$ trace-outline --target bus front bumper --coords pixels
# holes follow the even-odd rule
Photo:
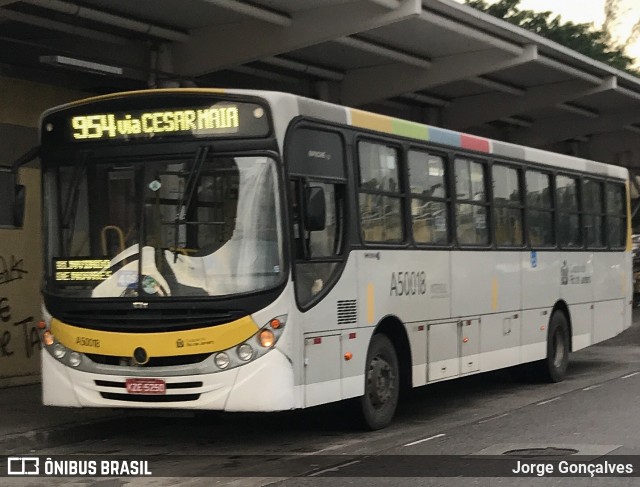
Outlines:
[[[252,362],[230,370],[200,375],[164,376],[156,375],[151,367],[144,378],[165,380],[166,394],[128,394],[125,384],[126,378],[141,378],[138,376],[100,374],[80,371],[63,364],[54,359],[48,351],[42,350],[42,370],[43,404],[53,406],[80,407],[191,409],[235,411],[275,411],[292,409],[297,407],[292,364],[281,351],[274,349]]]

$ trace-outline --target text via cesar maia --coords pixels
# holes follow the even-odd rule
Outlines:
[[[78,476],[152,476],[148,460],[80,460],[76,459],[64,460],[47,458],[41,461],[40,457],[19,456],[7,458],[7,475],[12,476],[63,476],[67,477]]]

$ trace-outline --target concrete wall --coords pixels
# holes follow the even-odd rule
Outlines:
[[[26,211],[23,229],[0,229],[0,387],[39,381],[40,373],[39,349],[40,345],[35,328],[40,318],[40,290],[42,277],[40,173],[37,161],[20,170],[19,183],[26,186]],[[37,127],[40,114],[49,107],[85,97],[85,94],[41,84],[0,77],[0,165],[8,166],[18,157],[37,144]]]

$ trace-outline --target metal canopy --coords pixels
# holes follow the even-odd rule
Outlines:
[[[640,169],[640,79],[604,65],[536,35],[450,0],[165,0],[0,0],[0,75],[61,85],[93,93],[158,86],[219,86],[281,90],[485,136],[614,163]]]

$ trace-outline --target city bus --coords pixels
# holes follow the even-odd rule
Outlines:
[[[280,411],[348,400],[366,428],[387,427],[395,414],[400,390],[512,366],[523,366],[552,382],[563,380],[571,353],[614,336],[630,326],[632,297],[628,173],[624,168],[478,137],[283,93],[245,90],[175,89],[110,94],[54,108],[42,114],[40,130],[44,256],[43,317],[41,323],[43,400],[46,406],[160,408],[236,411]]]

